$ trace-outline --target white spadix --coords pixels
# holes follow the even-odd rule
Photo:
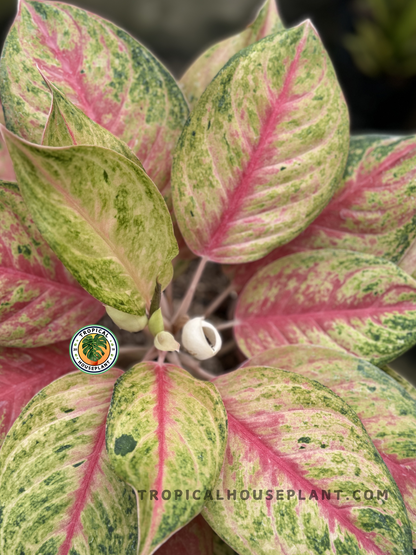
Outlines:
[[[188,352],[198,360],[206,360],[216,355],[219,351],[222,345],[221,337],[216,328],[202,317],[197,317],[188,321],[183,328],[182,333],[182,344]]]

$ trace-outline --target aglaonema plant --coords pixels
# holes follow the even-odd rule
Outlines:
[[[416,544],[416,389],[388,365],[416,343],[416,137],[349,136],[348,111],[333,68],[318,35],[309,21],[285,30],[272,0],[268,0],[247,30],[208,49],[177,82],[146,48],[117,26],[79,8],[56,2],[23,0],[7,38],[0,62],[0,93],[4,114],[0,155],[0,441],[0,554],[5,555],[169,554],[174,555],[322,555],[411,555]],[[116,367],[97,375],[75,371],[68,353],[69,340],[81,327],[96,324],[106,312],[120,328],[147,337],[146,351],[127,372]],[[232,316],[217,328],[233,328],[238,348],[249,360],[224,375],[212,376],[201,362],[221,352],[221,336],[209,318],[232,291],[239,295]],[[207,262],[221,265],[231,283],[198,318],[187,316]],[[192,257],[200,258],[186,293],[180,299],[172,298],[173,269]],[[84,343],[85,355],[96,364],[105,349],[105,339],[98,335]]]

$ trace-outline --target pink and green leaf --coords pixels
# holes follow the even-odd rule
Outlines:
[[[105,448],[105,423],[115,380],[121,375],[121,371],[112,368],[108,373],[93,376],[77,372],[60,378],[40,391],[25,407],[9,432],[0,452],[0,502],[2,518],[0,524],[0,553],[52,553],[61,555],[86,554],[105,546],[106,552],[135,555],[137,547],[137,512],[133,490],[117,477],[110,465]]]
[[[117,474],[136,490],[139,512],[139,555],[150,555],[175,532],[184,526],[201,511],[204,504],[204,492],[213,487],[220,471],[227,439],[227,419],[225,410],[218,392],[213,384],[196,380],[184,370],[173,365],[145,362],[135,366],[121,377],[116,384],[107,423],[107,448],[112,465]],[[202,492],[199,500],[187,495],[185,490]],[[173,499],[162,499],[163,490],[170,490]],[[157,490],[157,499],[150,500],[150,490]],[[181,496],[174,491],[181,491]]]
[[[235,555],[235,553],[228,545],[223,542],[202,517],[198,515],[188,524],[174,535],[156,551],[156,555]]]
[[[332,66],[317,33],[310,23],[306,22],[298,27],[269,36],[236,54],[211,83],[199,101],[182,133],[175,152],[172,173],[172,190],[175,212],[180,229],[190,249],[200,256],[222,263],[242,263],[262,258],[275,248],[293,239],[321,212],[332,196],[343,173],[347,157],[349,138],[347,109]]]
[[[0,348],[0,447],[5,436],[22,409],[37,392],[56,379],[69,372],[74,372],[74,366],[69,355],[69,342],[62,342],[51,346],[27,349],[7,348]]]
[[[124,142],[86,116],[82,111],[69,101],[61,91],[52,83],[43,76],[46,83],[52,94],[52,103],[46,126],[43,133],[42,140],[42,145],[55,147],[77,145],[85,145],[98,146],[108,148],[117,152],[143,168],[142,164],[135,155]]]
[[[177,245],[169,212],[159,191],[143,169],[117,152],[102,147],[81,145],[58,148],[34,145],[19,138],[3,128],[3,132],[14,163],[21,193],[37,226],[52,249],[80,284],[92,295],[103,303],[130,314],[143,315],[151,300],[157,279],[164,289],[170,281],[173,273],[171,261],[177,255]]]
[[[37,347],[70,338],[82,326],[95,323],[104,315],[104,307],[78,285],[49,247],[38,231],[30,216],[16,184],[0,182],[0,345],[12,347]]]
[[[194,107],[208,85],[230,58],[244,48],[284,28],[279,16],[276,5],[276,0],[266,0],[253,23],[248,26],[245,30],[238,34],[222,41],[212,46],[201,55],[197,59],[189,68],[180,80],[180,85],[192,108]]]
[[[410,525],[399,490],[356,414],[345,402],[323,385],[299,375],[269,367],[249,367],[232,372],[215,380],[228,413],[229,433],[224,465],[215,488],[214,500],[208,501],[202,514],[218,534],[241,555],[285,555],[292,552],[307,555],[320,555],[324,553],[340,553],[362,555],[411,555],[413,551]],[[244,489],[251,496],[246,501],[239,497]],[[387,500],[377,496],[377,492],[389,491]],[[375,492],[372,499],[364,498],[364,491]],[[359,502],[353,498],[354,490],[361,493]],[[270,490],[274,498],[265,499]],[[236,500],[229,494],[236,490]],[[281,500],[277,499],[279,489]]]
[[[258,270],[270,263],[289,254],[306,250],[327,248],[342,249],[366,253],[385,258],[396,263],[411,275],[416,271],[416,258],[413,252],[416,233],[416,136],[404,137],[394,137],[370,135],[352,137],[347,165],[342,182],[328,205],[309,227],[288,244],[273,251],[265,258],[248,264],[227,268],[228,272],[232,273],[236,290],[240,290]]]
[[[240,348],[249,357],[271,348],[289,344],[314,344],[345,351],[379,365],[392,361],[416,343],[416,281],[391,262],[370,255],[341,250],[324,249],[294,254],[277,260],[258,272],[245,287],[239,299],[236,311],[235,335]]]
[[[329,388],[346,402],[356,412],[399,488],[406,506],[413,534],[413,545],[416,549],[416,401],[397,383],[382,371],[364,360],[330,349],[306,345],[281,346],[260,354],[247,361],[243,366],[270,366],[297,373],[319,382]]]
[[[37,68],[89,117],[125,142],[143,163],[146,170],[161,190],[170,184],[171,153],[186,119],[188,109],[182,93],[172,77],[150,52],[127,33],[110,22],[76,7],[57,2],[20,0],[16,19],[8,35],[2,55],[0,93],[4,106],[6,123],[9,130],[32,142],[40,143],[50,106],[50,95]]]

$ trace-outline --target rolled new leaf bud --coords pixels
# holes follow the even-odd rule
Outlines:
[[[219,351],[222,345],[222,339],[215,327],[201,317],[197,317],[188,321],[183,328],[182,333],[182,344],[190,354],[199,360],[206,360],[216,355]]]
[[[134,315],[123,312],[110,306],[106,306],[106,311],[108,315],[117,326],[121,329],[131,332],[137,332],[142,330],[147,326],[148,320],[146,315],[142,316]]]
[[[156,336],[154,340],[154,345],[158,350],[163,351],[175,351],[179,352],[180,345],[174,338],[172,334],[166,331],[160,331]]]
[[[164,331],[164,325],[162,313],[161,308],[160,308],[155,311],[152,314],[149,319],[149,329],[153,336],[156,337],[160,332]]]

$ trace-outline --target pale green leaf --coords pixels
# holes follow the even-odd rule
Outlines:
[[[143,316],[150,303],[157,278],[164,288],[171,279],[173,271],[171,261],[177,254],[177,246],[169,213],[161,194],[143,170],[120,154],[109,149],[93,146],[77,146],[57,148],[33,145],[19,138],[2,128],[16,169],[20,190],[36,224],[50,246],[81,285],[102,303],[127,313]]]
[[[201,511],[204,504],[204,493],[213,487],[220,471],[227,439],[227,419],[225,410],[215,386],[210,383],[196,380],[184,370],[173,365],[145,362],[137,365],[123,375],[116,383],[107,422],[107,449],[115,472],[136,490],[138,499],[140,538],[139,555],[149,555],[180,528],[184,526]],[[200,490],[201,495],[187,497],[185,490],[193,491]],[[156,490],[157,499],[150,500],[150,490]],[[171,494],[170,500],[167,493],[161,494],[168,490]]]
[[[96,555],[105,552],[120,555],[136,555],[138,533],[136,503],[132,488],[118,478],[111,467],[105,448],[105,423],[115,380],[120,376],[121,370],[112,369],[106,373],[94,376],[77,372],[58,379],[39,392],[25,407],[9,432],[0,453],[0,554],[5,555],[25,554]]]

